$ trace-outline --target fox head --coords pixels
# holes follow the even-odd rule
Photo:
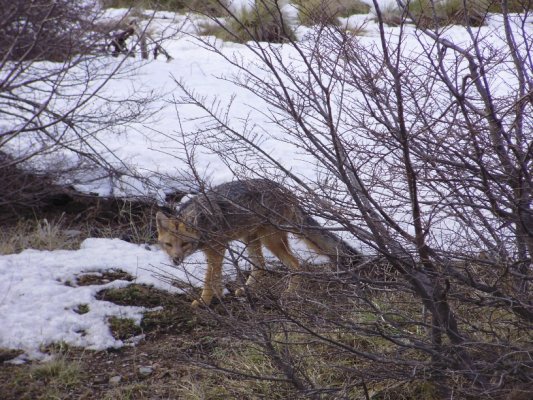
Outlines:
[[[197,250],[199,243],[199,233],[183,222],[176,218],[169,217],[161,212],[157,212],[156,217],[156,223],[158,234],[158,240],[160,245],[172,259],[175,264],[178,265],[187,257]]]

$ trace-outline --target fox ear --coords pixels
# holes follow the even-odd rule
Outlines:
[[[156,213],[156,224],[158,232],[162,232],[167,231],[170,229],[171,225],[171,219],[163,213],[159,211],[159,212]]]

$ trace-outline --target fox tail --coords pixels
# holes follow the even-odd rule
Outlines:
[[[362,254],[334,233],[324,228],[314,219],[308,215],[303,215],[303,223],[300,232],[294,232],[302,239],[313,249],[323,255],[329,257],[332,261],[344,267],[348,267],[354,265],[362,260]]]

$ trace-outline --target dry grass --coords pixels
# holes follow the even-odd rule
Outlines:
[[[286,303],[286,311],[296,316],[323,337],[331,341],[319,340],[282,319],[265,299],[266,293],[257,292],[260,298],[251,311],[244,303],[227,298],[216,308],[191,312],[188,298],[163,293],[149,287],[134,285],[128,288],[106,292],[106,300],[129,305],[163,305],[163,310],[148,314],[140,327],[147,338],[134,348],[125,348],[112,352],[80,352],[60,346],[51,352],[59,352],[65,356],[48,366],[17,366],[17,373],[3,373],[0,366],[0,380],[9,376],[0,387],[0,391],[6,389],[6,399],[25,398],[59,398],[150,399],[157,393],[162,398],[196,399],[259,398],[277,399],[299,398],[299,394],[290,383],[282,381],[285,377],[267,349],[247,327],[268,329],[274,350],[291,358],[292,365],[316,387],[330,387],[330,398],[373,399],[389,400],[408,399],[439,399],[436,387],[421,376],[410,377],[410,372],[395,363],[399,358],[421,359],[426,356],[410,348],[400,353],[394,344],[378,335],[364,335],[364,328],[379,325],[382,333],[395,335],[398,326],[415,333],[417,327],[410,318],[420,319],[420,302],[407,293],[385,292],[368,293],[369,304],[352,302],[342,284],[334,285],[329,282],[310,282],[302,287],[298,299]],[[141,332],[131,320],[111,320],[116,337],[125,339]],[[371,353],[390,358],[391,363],[380,365],[357,355],[358,351]],[[363,328],[362,333],[343,325],[328,325],[323,322],[334,317]],[[154,373],[148,377],[138,375],[139,365],[154,365]],[[395,320],[397,327],[388,326],[382,316]],[[481,312],[473,317],[477,322],[489,317]],[[122,376],[120,383],[110,384],[109,377]],[[471,311],[458,308],[466,320]],[[275,379],[252,379],[253,375]],[[239,333],[235,336],[229,334],[234,328]],[[502,322],[512,317],[508,314],[502,317]],[[215,369],[216,365],[223,367],[226,372]],[[422,340],[428,332],[419,333]],[[314,319],[318,314],[324,321]],[[93,381],[104,382],[95,386]],[[360,383],[364,376],[365,386]]]
[[[156,207],[150,204],[135,203],[119,199],[112,201],[96,198],[93,202],[85,204],[73,201],[64,207],[64,213],[61,207],[51,210],[43,211],[36,210],[40,217],[30,218],[18,217],[16,213],[10,214],[5,218],[0,231],[0,254],[14,254],[26,249],[49,250],[55,250],[62,249],[67,250],[78,249],[81,242],[88,237],[119,238],[136,243],[149,243],[155,240],[155,222],[153,217]]]
[[[148,243],[154,241],[154,229],[150,214],[145,215],[141,220],[128,214],[129,210],[125,210],[119,217],[122,222],[105,224],[97,223],[92,224],[88,221],[77,223],[68,222],[66,217],[61,216],[55,219],[49,218],[30,220],[22,219],[14,224],[6,224],[0,232],[0,254],[14,254],[26,249],[47,250],[71,250],[78,249],[81,242],[88,237],[121,238],[128,241],[138,243]]]
[[[364,36],[368,35],[368,31],[366,28],[366,24],[362,24],[357,26],[352,26],[346,29],[345,30],[346,35],[347,35],[352,39],[358,36]]]
[[[33,366],[30,373],[32,377],[38,380],[47,382],[49,385],[67,388],[77,385],[81,378],[81,369],[79,363],[68,361],[60,355],[58,358],[51,361]]]
[[[308,276],[292,300],[283,299],[285,310],[327,340],[320,340],[286,320],[275,307],[282,294],[273,289],[281,280],[274,272],[254,292],[255,299],[248,305],[229,296],[221,304],[210,309],[193,312],[185,295],[173,295],[145,286],[133,284],[126,288],[106,290],[99,293],[99,299],[119,304],[150,307],[163,306],[162,310],[146,313],[140,325],[129,319],[109,318],[109,324],[116,338],[127,339],[142,332],[147,338],[135,348],[126,348],[113,352],[64,351],[61,344],[58,352],[65,355],[49,365],[12,367],[0,366],[0,390],[6,399],[33,398],[68,398],[149,399],[156,393],[162,398],[196,399],[257,398],[279,399],[296,398],[300,395],[291,384],[278,380],[285,377],[257,333],[266,330],[275,350],[290,357],[300,376],[304,376],[317,388],[331,388],[331,398],[366,399],[367,394],[374,399],[438,399],[436,387],[426,380],[422,372],[413,377],[412,371],[400,363],[401,359],[413,361],[427,361],[428,355],[407,346],[398,346],[384,337],[408,337],[422,343],[428,336],[419,300],[408,291],[382,290],[358,292],[355,285],[334,279],[324,266],[324,275],[312,275],[314,269],[309,269]],[[484,343],[490,342],[490,336],[522,347],[531,337],[525,326],[517,324],[516,317],[510,311],[489,312],[492,308],[475,305],[476,293],[455,291],[449,297],[459,321],[461,331]],[[32,223],[32,229],[39,231],[41,236],[61,237],[62,224],[60,220],[56,223]],[[138,366],[154,363],[158,366],[150,377],[138,376]],[[388,359],[390,363],[380,363],[358,356],[358,352],[367,352]],[[479,355],[473,351],[483,351],[484,347],[476,347],[472,352],[480,359],[492,357],[494,351]],[[123,273],[117,271],[106,274],[106,279],[125,279]],[[239,373],[233,374],[202,366],[220,366]],[[108,382],[109,377],[122,376],[122,381],[114,385]],[[80,304],[76,310],[81,313],[88,311],[86,305]],[[62,240],[40,240],[47,246]],[[484,270],[472,269],[472,275],[481,276]],[[95,283],[90,276],[85,276],[85,284]],[[277,379],[250,379],[254,376],[272,377]],[[461,302],[454,300],[453,295],[462,298]],[[95,386],[93,381],[104,382]]]
[[[75,229],[70,229],[66,224],[63,218],[60,217],[56,220],[50,220],[46,219],[30,221],[26,220],[22,220],[14,226],[5,226],[0,232],[0,254],[10,254],[17,253],[25,249],[51,250],[64,249],[77,249],[84,237],[83,233],[79,230]]]

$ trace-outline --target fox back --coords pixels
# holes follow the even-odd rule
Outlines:
[[[222,184],[194,197],[182,205],[177,212],[177,219],[182,221],[188,227],[196,230],[202,242],[208,239],[233,240],[259,228],[266,224],[276,226],[293,225],[301,214],[295,196],[286,189],[274,182],[266,179],[250,179],[252,180],[230,182]]]
[[[274,182],[266,179],[254,179],[250,180],[230,182],[222,184],[195,196],[180,206],[175,216],[171,218],[167,217],[162,213],[158,213],[156,217],[158,234],[158,239],[161,245],[174,261],[178,263],[193,252],[206,246],[224,245],[233,240],[252,235],[257,230],[266,225],[276,226],[293,225],[297,219],[301,220],[301,214],[295,196],[286,189]]]

